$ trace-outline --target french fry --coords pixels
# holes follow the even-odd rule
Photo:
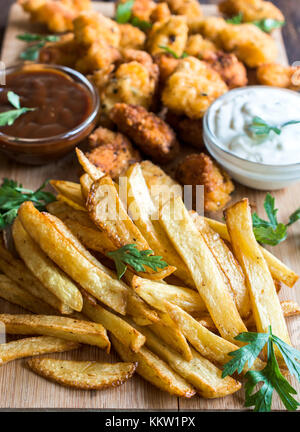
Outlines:
[[[82,225],[90,228],[97,229],[95,225],[89,217],[86,211],[77,210],[69,206],[68,204],[61,201],[55,201],[47,205],[47,211],[57,217],[63,221],[67,219],[70,219],[75,221]]]
[[[292,288],[298,280],[299,276],[282,262],[263,247],[259,246],[261,252],[268,266],[272,276],[274,280],[277,280],[282,282],[289,287]],[[227,228],[225,224],[208,218],[204,218],[208,223],[212,229],[218,233],[224,240],[231,241]]]
[[[244,275],[238,263],[233,254],[224,242],[209,225],[204,218],[194,211],[190,211],[190,216],[206,243],[228,280],[230,289],[234,296],[237,308],[242,318],[247,318],[251,312],[251,303]]]
[[[80,178],[80,182],[82,194],[82,197],[83,195],[85,202],[88,197],[91,185],[92,185],[93,181],[90,176],[86,173],[84,173]]]
[[[81,190],[81,186],[79,183],[69,182],[71,181],[54,180],[50,180],[50,183],[55,190],[60,194],[81,206],[84,207],[84,201]]]
[[[147,325],[151,325],[151,324],[159,321],[159,318],[157,312],[149,307],[133,290],[129,290],[128,295],[127,310],[127,314],[131,315],[135,322],[142,326]]]
[[[251,299],[254,318],[258,332],[268,332],[270,324],[272,327],[272,332],[284,341],[289,344],[291,343],[282,310],[272,277],[269,270],[260,248],[255,238],[252,228],[251,210],[247,199],[243,199],[227,209],[225,212],[226,223],[234,253],[240,264],[245,274]]]
[[[171,348],[166,345],[155,335],[150,331],[148,327],[143,328],[143,332],[146,337],[146,345],[156,354],[165,361],[180,375],[193,385],[201,396],[205,398],[214,398],[221,397],[237,392],[241,387],[241,383],[228,376],[222,380],[222,371],[216,367],[213,363],[203,357],[191,348],[193,359],[189,361],[185,360]]]
[[[5,249],[3,245],[0,240],[0,269],[7,277],[13,281],[18,284],[33,296],[41,300],[49,305],[56,310],[63,314],[67,315],[72,313],[73,311],[70,307],[61,302],[58,298],[44,287],[39,281],[27,268],[21,260],[15,258],[9,251]]]
[[[136,372],[152,384],[160,389],[169,393],[169,394],[181,397],[190,398],[196,393],[192,385],[191,385],[173,370],[166,363],[145,347],[142,347],[139,352],[135,353],[133,352],[127,347],[123,345],[112,335],[111,339],[113,346],[123,361],[128,361],[137,362],[138,364]]]
[[[168,263],[176,268],[174,275],[183,280],[187,284],[193,286],[193,281],[189,272],[186,266],[174,248],[160,224],[157,217],[157,210],[152,200],[144,178],[142,172],[140,164],[136,163],[129,168],[126,174],[127,178],[127,192],[128,212],[137,227],[155,254],[163,257]]]
[[[45,354],[69,351],[79,348],[80,344],[74,342],[56,338],[52,337],[43,336],[39,337],[35,337],[22,339],[6,343],[0,344],[0,365],[10,362],[14,360],[26,357],[30,357]]]
[[[72,361],[56,359],[45,358],[41,359],[32,359],[26,362],[30,369],[39,375],[45,378],[67,387],[71,387],[86,390],[100,390],[112,387],[116,387],[121,385],[133,376],[137,366],[137,363],[117,363],[113,364],[96,362],[97,361]]]
[[[37,314],[54,314],[55,310],[50,306],[24,289],[19,285],[10,279],[5,275],[0,274],[0,297],[12,303],[22,307],[27,310]]]
[[[191,219],[181,199],[179,197],[172,199],[162,208],[161,215],[161,220],[163,225],[171,240],[192,274],[195,284],[212,318],[222,337],[236,344],[234,337],[247,330],[237,310],[236,306],[232,297],[224,283],[219,270],[215,263],[215,260],[204,240]]]
[[[90,217],[101,230],[105,231],[110,239],[117,249],[129,244],[135,244],[139,250],[150,250],[149,245],[133,222],[129,217],[119,196],[114,183],[108,175],[93,183],[87,202],[87,206]],[[145,273],[148,278],[158,279],[162,279],[174,272],[175,267],[169,266],[156,272],[149,268]]]
[[[93,321],[101,324],[119,340],[123,344],[124,344],[134,352],[138,352],[145,342],[145,337],[133,327],[128,323],[124,320],[101,306],[90,296],[83,293],[83,312],[87,317]]]
[[[281,302],[281,307],[283,311],[285,317],[291,317],[300,315],[300,306],[295,302],[290,300],[286,300]]]
[[[122,314],[126,313],[127,293],[127,287],[119,281],[111,277],[97,266],[82,253],[83,246],[79,249],[64,235],[55,226],[53,222],[54,215],[49,219],[50,215],[44,214],[37,211],[31,203],[25,202],[19,209],[19,217],[25,229],[41,248],[59,267],[88,292],[116,311]]]
[[[79,162],[83,169],[90,177],[94,182],[104,176],[104,174],[102,171],[89,161],[89,160],[80,149],[76,148],[76,154]]]
[[[86,321],[82,321],[71,318],[55,316],[41,315],[18,315],[0,314],[0,321],[4,324],[6,333],[10,334],[35,335],[45,335],[96,346],[100,348],[105,349],[109,352],[110,348],[110,343],[106,331],[102,325]]]
[[[64,195],[60,194],[58,194],[56,198],[57,198],[57,200],[65,203],[70,207],[74,208],[75,210],[86,211],[86,209],[84,206],[77,203]]]
[[[69,277],[62,272],[47,256],[31,238],[27,232],[26,232],[18,218],[16,218],[13,224],[12,232],[16,248],[19,254],[29,269],[39,280],[44,287],[45,287],[50,291],[65,304],[77,311],[81,311],[82,307],[82,296],[76,285],[72,281]]]

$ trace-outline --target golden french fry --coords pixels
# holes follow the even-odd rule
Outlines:
[[[45,354],[61,352],[73,350],[79,348],[80,344],[74,342],[52,337],[43,336],[39,337],[35,337],[22,339],[6,343],[0,344],[0,365],[4,364],[17,359]]]
[[[210,315],[208,313],[206,314],[194,315],[193,318],[203,326],[209,330],[214,333],[218,333],[218,331]],[[247,325],[246,326],[248,329]]]
[[[57,217],[63,221],[67,219],[70,219],[75,221],[82,225],[90,228],[97,229],[95,225],[89,217],[86,211],[77,210],[71,207],[64,202],[60,201],[55,201],[47,205],[47,211]]]
[[[145,347],[142,347],[139,352],[135,353],[125,346],[120,343],[113,335],[111,339],[113,346],[123,361],[128,361],[137,362],[138,364],[136,372],[156,387],[173,395],[188,398],[192,397],[196,393],[192,385],[191,385],[175,372],[167,364]]]
[[[127,312],[138,324],[143,326],[152,324],[159,321],[159,318],[157,312],[149,307],[134,291],[129,289],[127,307]]]
[[[93,321],[101,324],[119,340],[123,344],[134,351],[134,352],[138,352],[145,342],[145,337],[133,327],[128,323],[124,320],[101,306],[90,296],[83,293],[83,312],[87,317]]]
[[[295,302],[291,300],[286,300],[281,302],[281,307],[283,311],[285,317],[290,317],[300,315],[300,307],[297,302]]]
[[[37,314],[54,314],[55,310],[50,306],[24,289],[5,275],[0,274],[0,297],[12,303],[22,307],[27,310]]]
[[[82,197],[83,195],[85,202],[88,197],[89,192],[93,181],[90,176],[86,173],[84,173],[80,178],[80,182],[82,194]]]
[[[202,299],[197,291],[187,288],[173,285],[165,284],[136,276],[134,276],[132,283],[133,288],[141,298],[154,308],[166,313],[164,301],[168,301],[180,307],[190,313],[200,312],[199,313],[207,311],[207,309]]]
[[[127,192],[128,212],[131,218],[155,254],[163,257],[168,263],[176,268],[175,275],[189,285],[193,285],[193,281],[187,268],[178,254],[162,228],[158,220],[157,210],[152,200],[144,178],[142,172],[140,164],[136,163],[129,168],[126,174],[127,178]]]
[[[37,335],[37,334],[56,337],[72,341],[85,343],[85,344],[97,346],[100,348],[105,349],[109,352],[110,348],[110,343],[106,331],[102,325],[86,321],[82,321],[71,318],[55,316],[41,315],[18,315],[0,314],[0,321],[4,324],[6,333],[11,334]]]
[[[5,249],[3,245],[0,240],[0,269],[7,277],[13,281],[18,284],[33,296],[41,300],[49,305],[56,310],[63,314],[70,314],[74,311],[70,307],[61,302],[58,298],[44,287],[39,281],[27,268],[21,260],[15,258],[9,251]]]
[[[81,186],[79,183],[69,182],[71,181],[54,180],[50,180],[50,183],[55,190],[60,194],[81,206],[84,207],[84,201],[81,190]]]
[[[173,199],[162,208],[160,217],[163,225],[171,240],[192,274],[195,284],[212,318],[222,337],[236,344],[234,337],[247,330],[238,312],[234,301],[223,280],[214,258],[204,240],[191,219],[180,197]]]
[[[45,287],[64,303],[76,311],[81,311],[82,307],[82,296],[76,285],[72,281],[69,277],[62,272],[48,257],[32,239],[22,226],[22,224],[18,218],[16,218],[13,224],[12,231],[15,245],[19,254],[29,269]]]
[[[84,249],[82,245],[80,249],[69,239],[75,237],[70,233],[67,238],[61,231],[61,224],[58,230],[53,221],[54,216],[44,213],[38,212],[31,203],[27,202],[22,204],[19,210],[19,217],[24,227],[30,235],[39,245],[44,252],[66,273],[83,288],[91,294],[113,309],[122,314],[126,313],[127,291],[126,285],[113,278],[106,272],[100,269],[92,260],[87,258],[88,251],[83,253]],[[57,224],[59,221],[56,217]]]
[[[272,276],[274,280],[280,281],[289,287],[292,288],[298,280],[299,276],[282,262],[263,247],[259,246],[261,252],[268,266]],[[204,218],[208,223],[224,240],[231,241],[227,228],[225,224],[208,218]]]
[[[191,210],[189,213],[195,225],[204,239],[205,241],[228,280],[230,289],[233,295],[239,312],[242,318],[247,318],[251,312],[251,305],[250,298],[246,284],[245,277],[238,263],[233,254],[225,243],[220,237],[199,214]]]
[[[73,201],[69,198],[61,194],[58,194],[56,198],[57,198],[57,200],[65,203],[70,207],[74,208],[75,210],[86,211],[86,210],[85,206],[81,205],[74,201]]]
[[[90,177],[94,182],[104,176],[104,173],[98,168],[89,161],[89,160],[80,149],[76,148],[76,154],[79,162],[83,169]]]
[[[41,359],[32,359],[27,361],[29,368],[39,375],[64,386],[87,390],[100,390],[121,385],[133,376],[137,366],[137,363],[117,363],[113,364],[96,362],[97,361],[72,361],[48,358]]]
[[[272,332],[284,341],[289,344],[291,343],[283,314],[272,277],[269,270],[260,248],[255,238],[252,228],[251,210],[247,199],[243,199],[227,209],[225,212],[226,223],[234,253],[240,264],[245,274],[252,304],[253,314],[258,332],[268,332],[270,324],[272,327]]]
[[[166,345],[155,335],[150,331],[148,327],[143,328],[143,332],[146,337],[146,345],[165,361],[180,375],[193,385],[201,396],[205,398],[213,398],[222,397],[236,392],[241,388],[241,384],[237,381],[230,377],[222,378],[222,371],[216,367],[213,363],[203,357],[193,349],[191,349],[193,357],[189,362],[185,360],[171,348]]]
[[[133,222],[129,217],[119,196],[114,183],[108,175],[93,183],[87,202],[88,211],[91,218],[100,229],[106,232],[110,240],[111,240],[117,249],[129,244],[135,244],[139,250],[150,250],[149,245]],[[149,268],[145,273],[148,278],[158,279],[162,279],[174,272],[175,268],[171,266],[170,266],[156,272]]]

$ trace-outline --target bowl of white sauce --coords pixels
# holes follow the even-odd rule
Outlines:
[[[224,169],[238,182],[249,187],[262,190],[273,190],[285,187],[300,180],[300,94],[294,91],[275,87],[261,86],[249,86],[229,91],[215,101],[206,112],[203,121],[204,142],[209,152]]]

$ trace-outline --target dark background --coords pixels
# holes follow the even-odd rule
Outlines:
[[[273,0],[273,3],[279,7],[285,15],[287,23],[283,30],[284,39],[290,63],[298,60],[300,62],[300,1],[299,0]],[[3,34],[5,29],[7,18],[8,12],[10,7],[14,2],[14,0],[0,0],[0,47],[2,43]],[[214,4],[218,3],[218,0],[204,0],[200,3],[209,3]]]

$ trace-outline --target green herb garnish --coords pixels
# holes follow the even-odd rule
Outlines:
[[[240,13],[238,15],[231,17],[233,18],[226,19],[226,22],[230,24],[241,24],[243,20],[243,15],[244,14]]]
[[[20,98],[18,95],[11,91],[10,90],[7,94],[7,98],[11,105],[17,109],[6,111],[0,113],[0,127],[3,126],[11,126],[17,118],[21,116],[23,114],[29,111],[33,111],[37,108],[30,108],[22,107],[21,109],[20,102]]]
[[[300,208],[290,215],[288,224],[279,223],[277,219],[277,215],[278,209],[275,208],[275,198],[269,193],[265,196],[264,207],[269,220],[264,220],[259,217],[255,211],[252,216],[253,230],[257,241],[261,243],[270,245],[274,246],[284,241],[287,237],[287,228],[294,223],[300,219]]]
[[[150,22],[142,20],[137,17],[133,17],[132,14],[132,9],[134,4],[134,0],[128,0],[128,1],[124,3],[120,3],[117,7],[115,20],[120,24],[129,23],[134,26],[139,28],[143,31],[145,31],[149,29],[152,25]]]
[[[285,21],[279,21],[274,19],[268,18],[265,19],[257,20],[258,21],[253,21],[253,24],[260,28],[263,31],[267,33],[271,33],[273,29],[280,28],[285,25]]]
[[[26,201],[30,201],[34,204],[37,209],[41,211],[45,210],[45,206],[50,203],[56,200],[55,196],[49,192],[43,191],[48,182],[47,180],[40,188],[35,191],[23,188],[21,184],[19,184],[13,180],[5,178],[0,189],[0,230],[2,230],[8,226],[12,224],[16,216],[17,216],[18,210],[21,204]]]
[[[35,61],[38,59],[40,50],[46,43],[47,42],[54,42],[58,41],[61,37],[54,35],[49,35],[45,36],[41,35],[28,33],[24,33],[17,36],[18,39],[32,44],[25,50],[20,54],[20,59],[25,60]],[[32,43],[32,42],[38,42],[33,44]]]
[[[180,56],[177,55],[172,49],[167,46],[161,45],[159,45],[159,48],[163,49],[165,51],[170,54],[176,59],[182,59],[188,57],[188,54],[185,52]]]
[[[300,123],[300,121],[295,120],[284,123],[282,125],[276,126],[272,126],[270,125],[264,120],[261,117],[255,116],[252,121],[252,125],[251,123],[247,128],[250,133],[258,137],[267,137],[270,133],[272,130],[275,134],[279,135],[282,133],[282,129],[287,126]]]
[[[108,251],[107,255],[114,260],[116,267],[117,273],[119,280],[123,276],[127,269],[127,265],[131,266],[135,271],[140,272],[145,272],[145,266],[157,271],[164,268],[168,266],[167,262],[163,261],[162,257],[153,255],[153,250],[146,250],[138,251],[136,244],[128,244],[115,251],[109,252]]]
[[[254,411],[263,412],[268,412],[271,410],[272,398],[274,390],[277,392],[285,407],[290,411],[295,411],[300,404],[292,395],[297,395],[296,391],[289,383],[282,374],[278,365],[274,350],[274,343],[282,355],[282,356],[291,375],[296,377],[300,382],[300,352],[280,339],[272,333],[271,325],[267,333],[260,333],[248,332],[242,333],[235,337],[236,340],[249,343],[238,350],[228,353],[233,359],[228,362],[224,367],[222,374],[223,378],[236,372],[241,373],[245,366],[250,369],[253,365],[255,360],[267,343],[267,365],[262,371],[255,371],[249,370],[245,375],[245,406],[248,407],[254,406]],[[259,390],[253,394],[254,387],[259,383],[263,383]]]

